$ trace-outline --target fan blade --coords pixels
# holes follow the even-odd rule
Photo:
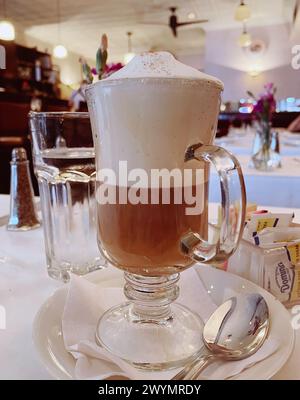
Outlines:
[[[154,22],[139,22],[139,24],[144,25],[151,25],[155,26],[155,25],[159,26],[163,26],[168,27],[168,24],[164,23]]]
[[[195,20],[191,21],[183,22],[177,24],[178,28],[180,26],[184,26],[189,25],[202,23],[209,22],[209,20],[205,19],[201,20]]]

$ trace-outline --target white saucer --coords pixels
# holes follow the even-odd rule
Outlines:
[[[288,359],[293,349],[294,339],[294,333],[290,321],[290,315],[283,305],[270,294],[263,289],[248,281],[232,274],[218,270],[208,266],[198,265],[196,267],[202,281],[216,304],[221,304],[224,300],[225,294],[232,291],[236,293],[247,292],[256,292],[262,294],[269,305],[271,320],[271,327],[269,336],[277,340],[280,344],[278,351],[273,355],[241,373],[234,379],[269,379],[279,371]],[[62,316],[68,287],[64,286],[56,291],[42,306],[36,316],[33,325],[33,338],[35,346],[42,361],[49,372],[54,378],[61,379],[74,379],[74,374],[75,360],[66,350],[64,346],[61,326]],[[122,286],[122,273],[115,269],[99,271],[88,275],[88,279],[101,285],[106,286]]]

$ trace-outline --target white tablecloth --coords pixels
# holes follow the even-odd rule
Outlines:
[[[250,156],[251,154],[253,142],[255,135],[255,130],[251,128],[246,129],[248,130],[240,129],[231,129],[228,136],[216,139],[216,144],[217,144],[229,150],[235,154],[240,155],[246,155]],[[293,138],[297,138],[300,136],[288,132],[281,129],[279,129],[280,147],[280,152],[282,156],[300,156],[300,146],[292,146],[285,143],[289,142]]]
[[[0,379],[52,379],[47,371],[41,364],[32,342],[32,323],[35,315],[41,305],[50,295],[54,290],[64,284],[51,279],[47,275],[45,264],[44,247],[41,228],[28,232],[7,232],[4,225],[0,229],[0,306],[6,307],[7,323],[6,330],[0,330]],[[276,375],[276,379],[300,379],[300,333],[298,330],[295,349],[291,358],[282,370]],[[8,213],[9,203],[9,197],[0,195],[0,217]],[[300,208],[296,213],[296,219],[300,223]]]
[[[249,133],[245,134],[241,133],[240,136],[236,134],[223,139],[217,139],[216,144],[221,146],[230,151],[237,157],[241,165],[243,172],[246,186],[248,202],[253,202],[259,204],[267,204],[270,206],[281,207],[300,208],[300,147],[294,147],[283,145],[281,146],[282,162],[282,168],[276,170],[271,172],[261,172],[249,167],[252,144],[254,133]],[[220,187],[217,175],[212,171],[211,175],[210,190],[210,201],[215,202],[219,201],[220,197]],[[282,135],[287,138],[287,133]]]

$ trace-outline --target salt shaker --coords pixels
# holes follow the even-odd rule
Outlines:
[[[7,229],[13,231],[22,231],[34,229],[40,226],[40,222],[38,218],[34,200],[34,196],[30,174],[29,169],[29,162],[27,158],[27,154],[25,148],[14,148],[12,152],[11,169],[10,198],[10,214]]]

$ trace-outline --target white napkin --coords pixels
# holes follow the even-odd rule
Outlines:
[[[75,372],[75,379],[106,379],[112,377],[122,377],[129,379],[159,380],[172,378],[179,370],[160,372],[144,372],[133,367],[116,357],[97,345],[95,341],[95,330],[99,318],[107,309],[124,301],[122,276],[118,270],[113,268],[108,268],[107,270],[98,272],[97,277],[100,283],[91,283],[84,278],[72,275],[63,315],[62,324],[65,347],[74,357],[76,361]],[[196,271],[192,267],[180,275],[180,302],[199,314],[204,323],[216,308]],[[277,341],[267,339],[261,349],[253,356],[245,360],[232,362],[217,362],[210,366],[202,373],[201,378],[208,379],[225,379],[236,375],[276,352],[279,346]]]

